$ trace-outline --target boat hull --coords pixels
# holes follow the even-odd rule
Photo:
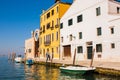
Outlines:
[[[33,64],[33,60],[29,59],[30,60],[26,60],[26,64],[28,65],[32,65]]]
[[[21,57],[17,57],[16,59],[15,57],[15,62],[17,63],[21,63],[22,62],[22,58]]]
[[[86,67],[60,67],[60,71],[63,73],[76,74],[80,74],[81,75],[85,74],[89,72],[93,72],[95,69],[96,68],[91,68],[87,69]],[[81,68],[82,68],[82,69],[81,70]]]

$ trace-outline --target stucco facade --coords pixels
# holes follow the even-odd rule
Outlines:
[[[31,32],[31,38],[30,38],[26,40],[25,41],[25,58],[27,59],[32,58],[33,59],[37,57],[39,57],[39,51],[38,50],[39,46],[39,42],[38,38],[39,36],[39,30],[37,28],[36,30]]]
[[[60,22],[62,25],[60,31],[61,45],[60,43],[61,48],[60,53],[61,51],[61,59],[71,59],[72,61],[74,54],[76,48],[76,60],[80,61],[81,60],[90,60],[92,57],[92,50],[95,49],[94,55],[94,59],[97,61],[120,61],[119,57],[120,57],[120,17],[120,3],[113,0],[88,0],[90,1],[82,0],[75,0],[74,2],[69,9],[61,19]]]
[[[45,11],[44,9],[43,12],[40,16],[40,32],[39,41],[40,39],[39,43],[40,41],[39,46],[40,46],[39,48],[40,54],[40,58],[46,58],[46,53],[49,48],[49,52],[50,54],[53,53],[54,55],[54,59],[59,59],[60,57],[60,19],[64,14],[70,6],[70,4],[61,2],[58,0],[56,3],[47,10]]]

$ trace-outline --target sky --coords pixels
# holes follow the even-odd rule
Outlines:
[[[14,52],[18,54],[24,54],[24,50],[25,40],[31,37],[31,31],[37,29],[41,28],[40,27],[40,15],[43,9],[46,10],[51,6],[54,4],[54,0],[0,0],[0,54],[6,54]],[[70,2],[71,4],[72,0],[61,0],[65,2]]]

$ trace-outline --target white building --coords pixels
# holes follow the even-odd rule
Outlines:
[[[97,62],[97,60],[108,61],[119,61],[120,63],[120,2],[118,2],[114,0],[75,0],[69,9],[61,19],[61,28],[60,32],[61,40],[61,45],[60,43],[61,48],[60,53],[61,51],[61,59],[71,59],[72,61],[74,54],[76,48],[76,60],[87,60],[91,59],[92,55],[92,50],[95,49],[94,58]]]
[[[37,30],[31,32],[31,38],[30,38],[26,40],[25,41],[25,58],[27,59],[32,58],[33,59],[37,57],[39,57],[39,53],[38,50],[39,46],[39,42],[38,38],[39,36],[39,29],[35,29]]]

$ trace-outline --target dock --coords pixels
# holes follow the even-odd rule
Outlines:
[[[94,67],[96,67],[96,72],[101,74],[110,75],[120,76],[120,62],[112,62],[98,61],[94,61],[93,64]],[[52,62],[52,64],[51,61],[48,61],[47,63],[50,63],[51,65],[59,67],[63,65],[63,64],[66,65],[72,65],[73,63],[72,62],[74,61],[70,60],[62,60],[54,59]],[[84,66],[89,67],[90,65],[90,60],[85,60],[87,61],[77,61],[76,60],[75,65],[80,66]],[[46,59],[42,59],[36,58],[35,61],[36,64],[46,64],[46,61]]]

